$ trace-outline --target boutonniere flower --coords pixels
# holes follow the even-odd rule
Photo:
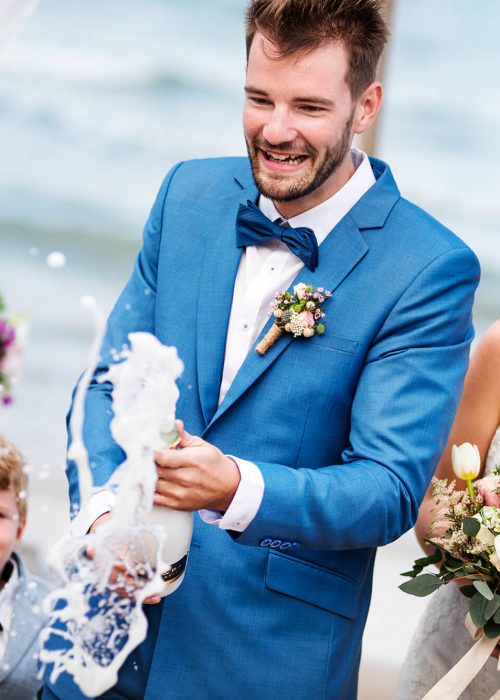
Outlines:
[[[256,347],[256,352],[263,356],[284,333],[292,333],[294,337],[310,338],[316,334],[322,335],[326,330],[325,315],[322,308],[325,302],[331,297],[332,293],[322,287],[315,288],[311,285],[300,283],[293,288],[293,295],[286,290],[275,293],[275,300],[272,304],[275,322]]]

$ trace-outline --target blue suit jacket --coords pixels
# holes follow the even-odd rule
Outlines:
[[[325,308],[328,324],[326,334],[308,339],[283,336],[264,357],[251,349],[221,405],[217,406],[233,287],[241,253],[235,246],[235,220],[239,202],[258,199],[246,158],[188,162],[175,167],[165,179],[145,228],[144,243],[130,280],[110,316],[102,372],[111,348],[120,348],[131,331],[151,331],[165,344],[176,346],[185,365],[177,411],[191,433],[200,434],[224,451],[258,463],[265,481],[264,499],[254,520],[242,534],[229,534],[197,520],[186,578],[178,592],[166,599],[145,698],[161,698],[168,682],[169,697],[222,699],[287,698],[355,698],[362,633],[368,609],[376,547],[394,540],[411,527],[449,431],[460,394],[472,336],[471,309],[480,269],[473,253],[447,229],[400,196],[387,164],[372,159],[376,182],[321,244],[319,266],[313,274],[303,268],[295,280],[334,290]],[[94,382],[88,395],[86,433],[96,485],[104,484],[124,456],[109,435],[110,386]],[[76,474],[69,466],[71,500],[78,499]]]

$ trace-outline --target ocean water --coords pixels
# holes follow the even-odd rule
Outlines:
[[[19,40],[5,53],[0,68],[0,223],[21,224],[43,231],[71,230],[73,235],[94,235],[136,240],[152,200],[166,169],[181,158],[245,153],[241,129],[242,86],[244,67],[242,0],[192,0],[188,3],[177,0],[43,0]],[[380,120],[379,156],[389,161],[404,192],[451,226],[476,248],[488,266],[500,271],[497,223],[500,219],[499,176],[500,139],[496,131],[500,115],[500,47],[497,37],[500,26],[500,4],[495,0],[471,3],[467,0],[398,0],[396,7],[386,80],[386,100]]]
[[[32,465],[29,530],[25,541],[36,568],[43,572],[46,547],[57,539],[66,521],[66,489],[63,471],[65,436],[64,418],[72,387],[85,363],[93,331],[91,321],[78,302],[83,294],[93,294],[107,313],[129,273],[145,219],[164,174],[176,161],[193,157],[245,154],[241,120],[244,71],[243,0],[43,0],[18,39],[0,57],[0,289],[12,311],[26,314],[31,325],[23,378],[17,388],[15,405],[0,412],[0,429],[20,445]],[[500,139],[497,132],[500,121],[500,3],[496,0],[398,0],[386,73],[377,155],[390,162],[402,192],[462,236],[477,253],[484,270],[475,310],[478,334],[500,313]],[[364,661],[397,668],[423,603],[398,592],[399,575],[419,553],[410,534],[394,545],[384,548],[378,560],[373,603],[365,642]],[[46,254],[61,249],[67,256],[67,266],[59,271],[46,266]]]

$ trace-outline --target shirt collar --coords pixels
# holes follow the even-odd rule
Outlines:
[[[0,623],[2,624],[4,632],[8,632],[10,628],[14,599],[20,580],[17,564],[12,557],[9,561],[14,565],[9,579],[0,592]]]
[[[328,199],[309,210],[289,219],[289,223],[291,227],[305,226],[314,230],[319,245],[339,222],[353,207],[376,181],[370,162],[366,153],[356,149],[351,149],[351,156],[356,170],[344,186]],[[264,195],[260,195],[258,205],[263,214],[273,221],[281,217],[273,202]]]

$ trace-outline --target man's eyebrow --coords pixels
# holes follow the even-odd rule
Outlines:
[[[292,102],[301,104],[303,103],[320,105],[330,107],[334,107],[334,101],[330,100],[326,98],[322,98],[313,96],[298,96],[293,98]],[[244,89],[245,92],[260,95],[268,98],[268,93],[261,89],[254,87],[250,85],[246,85]]]
[[[247,93],[251,93],[258,94],[264,96],[268,96],[268,93],[262,89],[256,88],[250,85],[246,85],[243,90]]]

